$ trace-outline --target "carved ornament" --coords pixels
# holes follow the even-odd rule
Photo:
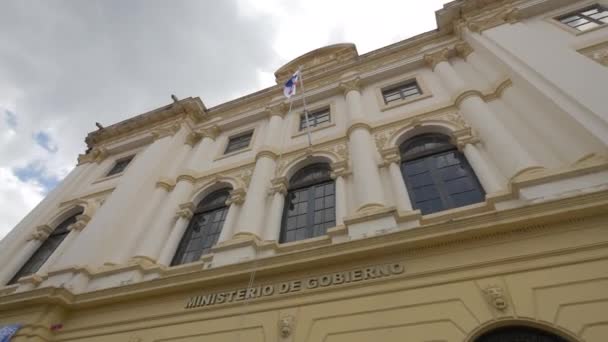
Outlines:
[[[521,14],[518,8],[505,7],[492,16],[478,19],[474,19],[467,21],[467,27],[471,32],[481,33],[485,30],[501,25],[505,23],[509,23],[513,24],[519,20],[521,16]]]
[[[284,316],[280,318],[279,323],[279,332],[281,337],[283,338],[287,338],[292,334],[295,321],[294,317],[290,315],[286,316]]]
[[[395,146],[391,146],[393,147],[388,147],[381,150],[380,151],[381,156],[383,160],[383,162],[382,166],[387,166],[393,163],[399,164],[401,160],[399,148]]]
[[[189,202],[187,203],[180,204],[175,216],[177,218],[182,218],[188,220],[192,218],[195,207],[193,203]]]
[[[82,164],[92,162],[100,163],[107,158],[109,154],[106,148],[102,147],[94,147],[92,150],[85,154],[80,154],[78,158],[78,165]]]
[[[361,78],[357,77],[351,80],[340,82],[340,88],[344,91],[344,95],[351,91],[360,91],[361,87]]]
[[[447,62],[449,58],[449,51],[446,47],[441,50],[437,51],[436,52],[424,55],[423,59],[426,64],[433,70],[434,70],[435,66],[441,62]]]
[[[288,181],[286,177],[278,177],[271,180],[271,186],[269,190],[269,195],[272,196],[277,193],[281,194],[282,195],[287,195]]]
[[[239,205],[243,203],[245,199],[246,194],[246,190],[243,188],[238,188],[231,191],[230,190],[230,194],[229,198],[226,200],[226,205],[229,205],[234,204]]]
[[[338,161],[331,164],[331,178],[335,180],[339,177],[344,177],[351,173],[349,172],[348,167],[348,162],[345,160],[340,160],[342,161]]]
[[[31,234],[27,241],[35,240],[42,241],[46,240],[53,230],[49,225],[41,225],[37,227],[36,228],[35,232]]]
[[[483,291],[487,301],[491,305],[496,309],[500,311],[507,310],[508,304],[504,291],[505,292],[503,288],[497,285],[493,285],[486,287]]]
[[[280,103],[273,106],[269,106],[264,109],[268,114],[269,117],[275,116],[275,115],[280,117],[283,118],[287,113],[289,109],[289,106],[283,102]]]
[[[458,56],[459,56],[464,59],[465,59],[474,51],[472,47],[466,42],[460,42],[455,45],[455,50]]]
[[[153,130],[151,134],[154,140],[158,140],[163,138],[166,137],[175,135],[179,130],[181,127],[181,125],[177,123],[167,127],[156,128],[158,129]]]

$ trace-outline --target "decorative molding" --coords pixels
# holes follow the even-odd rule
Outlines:
[[[54,229],[48,225],[44,224],[46,225],[41,225],[36,227],[35,232],[31,234],[27,241],[35,240],[42,241],[46,240],[51,233],[52,233]]]
[[[289,110],[289,106],[285,103],[284,102],[280,102],[280,103],[275,105],[269,106],[266,107],[265,110],[268,114],[269,118],[275,115],[281,117],[279,118],[284,118],[288,111]]]
[[[462,101],[467,98],[472,96],[476,96],[481,98],[482,100],[484,97],[483,93],[478,90],[474,90],[470,89],[472,90],[466,90],[457,95],[454,99],[454,101],[455,105],[459,107]]]
[[[271,186],[269,190],[269,195],[272,196],[277,193],[279,193],[283,196],[287,194],[288,183],[288,179],[286,177],[282,176],[283,177],[278,177],[271,180]]]
[[[184,181],[189,182],[193,184],[195,183],[197,179],[196,178],[193,174],[187,173],[183,173],[185,174],[182,174],[177,177],[176,176],[176,180],[175,184],[181,182],[179,181]]]
[[[601,43],[578,50],[578,52],[584,55],[602,65],[608,67],[608,41],[606,41]]]
[[[240,205],[244,203],[246,194],[246,190],[243,188],[238,188],[230,191],[230,195],[228,199],[226,201],[226,205],[237,204],[235,205]]]
[[[84,154],[80,154],[78,157],[78,165],[79,165],[92,162],[100,163],[107,158],[109,154],[106,148],[102,147],[93,147],[89,152]]]
[[[505,290],[501,286],[495,285],[490,285],[483,290],[484,295],[489,304],[497,310],[501,311],[505,311],[508,307],[508,302],[505,295]]]
[[[176,184],[175,182],[167,178],[162,178],[156,182],[156,187],[161,188],[168,192],[172,191]]]
[[[396,146],[392,146],[383,149],[379,151],[381,156],[383,160],[382,166],[388,166],[392,163],[396,163],[398,166],[401,161],[401,158],[399,148]]]
[[[189,145],[190,147],[194,147],[201,139],[202,138],[200,134],[196,132],[190,132],[187,136],[185,142],[185,144]]]
[[[466,60],[467,57],[473,52],[474,52],[473,48],[466,42],[463,41],[456,44],[455,44],[454,48],[457,54],[457,55]]]
[[[167,127],[163,127],[154,129],[151,133],[152,136],[154,140],[158,140],[166,137],[175,135],[179,130],[181,126],[178,122]]]
[[[279,331],[281,338],[288,338],[293,332],[293,328],[295,325],[295,319],[292,315],[288,315],[280,318],[278,323],[279,327]]]
[[[358,77],[355,78],[351,80],[345,81],[340,82],[339,87],[343,90],[345,97],[348,92],[353,91],[358,91],[358,93],[361,89],[362,84],[361,83],[361,79]]]
[[[359,121],[351,124],[348,128],[346,132],[347,136],[350,137],[351,133],[355,130],[361,128],[366,129],[364,130],[370,131],[372,130],[372,126],[368,123],[363,121]]]
[[[330,165],[332,170],[331,173],[331,178],[335,180],[338,177],[344,177],[350,174],[350,172],[348,169],[348,164],[347,160],[342,160],[333,163]]]
[[[289,168],[294,165],[294,163],[298,162],[304,159],[304,158],[318,156],[326,158],[333,162],[345,161],[347,164],[349,157],[349,152],[347,142],[341,139],[340,140],[332,142],[328,144],[322,144],[311,147],[307,146],[306,148],[301,149],[282,155],[277,167],[276,176],[285,175]]]
[[[179,205],[179,209],[177,211],[175,215],[175,218],[182,218],[187,220],[191,219],[194,213],[195,207],[194,203],[190,202],[188,202]]]
[[[275,150],[268,146],[262,146],[260,150],[256,155],[255,159],[256,161],[263,157],[266,157],[271,159],[274,160],[278,159],[279,155]]]
[[[504,7],[491,16],[477,19],[473,19],[466,21],[466,25],[469,30],[476,33],[481,33],[485,30],[507,23],[512,24],[520,20],[521,14],[520,10],[517,8],[508,7]]]
[[[215,140],[217,137],[221,132],[221,128],[217,125],[211,125],[213,126],[206,127],[197,131],[200,134],[201,138],[211,138],[209,139]]]
[[[436,65],[440,63],[441,62],[446,62],[448,61],[450,52],[448,48],[444,48],[440,50],[432,53],[426,54],[424,55],[423,59],[426,64],[433,70],[435,69]]]

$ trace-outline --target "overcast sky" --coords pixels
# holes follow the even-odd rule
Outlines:
[[[16,225],[75,165],[77,155],[85,150],[84,137],[93,130],[95,121],[108,125],[171,102],[169,94],[176,94],[179,98],[199,96],[208,107],[239,97],[274,84],[274,71],[287,62],[311,50],[330,44],[345,42],[355,43],[360,55],[389,44],[436,28],[434,12],[448,0],[380,0],[368,1],[338,0],[203,0],[195,1],[177,0],[151,1],[147,0],[63,1],[3,0],[0,12],[0,238]]]

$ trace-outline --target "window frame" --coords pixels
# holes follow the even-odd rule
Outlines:
[[[336,111],[335,102],[333,101],[325,101],[317,103],[309,104],[307,108],[309,113],[312,113],[326,109],[329,109],[329,121],[313,127],[312,125],[310,128],[310,132],[312,133],[328,128],[336,126],[336,119],[335,115]],[[307,135],[307,130],[305,129],[300,130],[300,125],[301,119],[304,114],[303,109],[298,110],[300,111],[293,111],[293,116],[290,123],[292,132],[291,137],[292,139]]]
[[[199,251],[197,250],[200,254],[199,258],[210,253],[212,248],[216,245],[218,241],[224,226],[230,205],[226,204],[225,201],[221,204],[210,205],[210,201],[214,200],[218,196],[226,194],[226,201],[230,196],[231,188],[222,188],[211,192],[204,197],[195,208],[186,228],[180,240],[170,263],[170,267],[184,265],[199,261],[195,260],[186,262],[182,261],[187,254],[189,245],[192,241],[192,234],[198,221],[199,217],[203,217],[206,215],[214,216],[221,212],[222,219],[220,219],[221,223],[219,230],[216,234],[205,234],[203,238],[210,238],[214,239],[211,245],[208,249],[204,247]],[[208,222],[212,224],[216,222]],[[199,229],[203,227],[199,225]],[[208,229],[210,227],[204,227]]]
[[[400,168],[410,201],[414,210],[420,210],[423,215],[429,215],[442,213],[449,210],[460,208],[485,202],[486,198],[486,193],[475,172],[462,152],[458,151],[457,147],[452,143],[450,138],[442,134],[434,133],[425,133],[413,137],[405,141],[399,145],[399,150],[401,158]],[[418,205],[421,201],[415,197],[415,188],[420,188],[420,185],[413,183],[411,175],[406,175],[405,167],[415,165],[412,163],[422,163],[426,167],[424,173],[427,173],[431,180],[431,183],[425,185],[431,185],[436,193],[443,209],[437,209],[433,208],[429,211],[425,212]],[[465,177],[471,182],[473,194],[481,196],[481,200],[459,205],[454,202],[454,196],[458,193],[449,193],[448,181],[453,181]],[[433,164],[437,162],[440,157],[446,156],[452,153],[458,161],[458,165],[463,169],[467,171],[467,175],[447,180],[443,173],[442,169]],[[425,138],[437,138],[439,145],[430,149],[416,152],[409,156],[405,156],[408,152],[407,143],[413,144],[417,140],[427,139]],[[453,166],[454,164],[444,166],[444,168]],[[422,175],[421,171],[418,175]]]
[[[574,35],[579,35],[588,33],[600,29],[607,27],[608,23],[604,23],[597,26],[584,31],[581,31],[563,22],[559,19],[565,17],[578,15],[578,13],[586,11],[591,9],[596,6],[603,8],[604,10],[608,10],[607,6],[602,4],[595,1],[596,2],[589,2],[585,4],[578,4],[568,7],[557,12],[552,13],[545,16],[544,19],[554,25]]]
[[[36,274],[61,245],[69,234],[70,233],[69,226],[77,222],[77,217],[82,214],[82,210],[69,216],[54,227],[52,231],[38,247],[21,266],[19,269],[7,283],[6,285],[12,285],[17,283],[18,279]],[[53,240],[57,240],[54,247],[51,249],[47,249],[48,245],[53,243]],[[37,260],[42,260],[37,267],[31,267]],[[47,255],[40,255],[44,251],[48,251]]]
[[[317,181],[292,185],[295,176],[308,170],[318,170],[322,168],[329,173],[331,173],[331,169],[329,165],[325,163],[315,163],[304,167],[297,171],[291,178],[287,193],[284,199],[284,206],[281,218],[281,224],[279,238],[279,244],[296,243],[326,235],[328,230],[336,225],[336,193],[335,181],[330,177]],[[302,215],[289,216],[288,202],[291,195],[297,193],[301,193],[306,190],[306,200],[295,204],[306,203],[306,212]],[[315,201],[323,198],[323,211],[321,215],[325,215],[325,211],[329,209],[333,209],[333,221],[326,221],[325,217],[320,224],[324,225],[322,234],[315,232],[315,213],[320,210],[316,206]],[[297,239],[297,232],[298,228],[292,229],[288,228],[289,219],[294,217],[297,222],[298,216],[305,216],[306,220],[306,224],[303,229],[306,237]],[[332,187],[332,193],[328,195],[324,193],[322,197],[318,198],[315,193],[319,187],[325,187],[330,184]],[[325,206],[325,198],[333,195],[333,201],[332,206]],[[287,240],[287,236],[290,231],[296,232],[294,239]],[[329,222],[333,222],[332,226],[326,226]]]
[[[112,165],[109,169],[105,174],[104,178],[117,177],[121,175],[126,171],[133,161],[134,157],[135,159],[135,154],[132,154],[127,156],[115,159]],[[120,171],[114,172],[113,172],[119,163],[125,162],[126,161],[127,162],[125,166]]]
[[[433,96],[424,79],[420,74],[409,74],[398,78],[389,80],[376,85],[374,90],[376,95],[377,102],[379,107],[382,112],[401,106],[413,103],[414,102],[426,99]],[[397,88],[403,85],[409,84],[415,82],[419,91],[419,94],[415,96],[410,96],[386,103],[385,101],[384,92],[391,89]]]
[[[316,128],[327,125],[331,123],[331,110],[330,106],[326,106],[315,110],[308,110],[308,125],[311,129]],[[307,127],[306,122],[306,114],[301,112],[299,119],[298,128],[299,126],[299,131],[305,131]],[[318,122],[317,118],[322,116],[327,117],[327,121]],[[313,124],[311,124],[311,120]]]
[[[223,149],[223,155],[228,156],[243,152],[247,150],[251,147],[254,137],[254,129],[249,129],[244,131],[237,133],[228,136],[227,140]],[[234,150],[229,151],[230,145],[232,140],[243,137],[245,136],[249,136],[249,139],[247,145]]]

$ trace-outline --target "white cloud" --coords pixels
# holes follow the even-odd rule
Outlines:
[[[3,2],[0,20],[0,115],[5,108],[14,113],[16,125],[0,119],[0,238],[26,214],[40,199],[44,190],[40,181],[63,177],[73,168],[78,154],[84,151],[84,139],[96,121],[108,125],[171,102],[170,93],[180,97],[199,96],[209,107],[274,84],[274,71],[287,62],[313,49],[339,42],[355,42],[360,54],[435,28],[434,12],[447,0],[377,0],[373,1],[319,0],[230,0],[216,1],[178,0],[169,2],[162,0],[107,0],[75,1],[9,0]],[[23,181],[15,176],[15,170],[36,166],[41,180]],[[49,144],[36,144],[34,137],[41,132],[47,133]]]

